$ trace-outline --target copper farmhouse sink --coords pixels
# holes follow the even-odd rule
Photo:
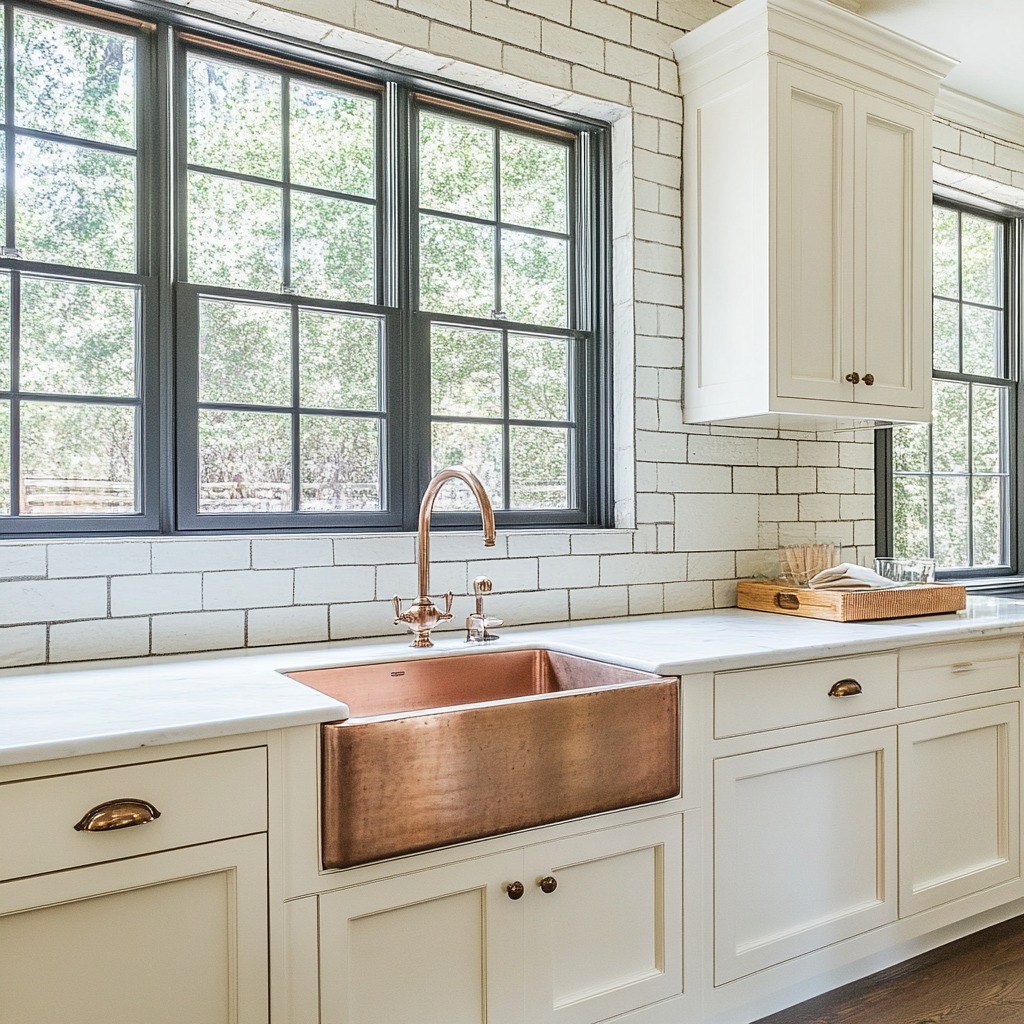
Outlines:
[[[349,705],[350,719],[322,726],[322,860],[325,867],[339,868],[667,798],[679,794],[679,680],[542,650],[481,653],[299,671],[287,675]]]

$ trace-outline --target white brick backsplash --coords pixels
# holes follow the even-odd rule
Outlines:
[[[324,606],[286,607],[267,609],[255,609],[248,612],[247,621],[247,646],[263,646],[322,641],[329,639],[328,624],[328,607]]]
[[[817,484],[817,470],[812,467],[783,467],[778,470],[778,493],[793,494],[806,494],[815,492]]]
[[[777,472],[774,468],[762,467],[745,467],[739,466],[732,471],[733,481],[733,490],[738,493],[762,493],[771,494],[777,490]]]
[[[289,568],[299,566],[328,566],[334,564],[334,551],[332,538],[269,538],[264,537],[252,539],[252,569]]]
[[[241,611],[210,611],[155,616],[152,620],[152,654],[159,654],[240,648],[245,644],[245,613]]]
[[[850,494],[840,495],[840,514],[843,519],[855,520],[862,519],[872,519],[875,511],[874,495]]]
[[[569,605],[568,590],[557,590],[540,591],[517,603],[513,612],[505,611],[502,616],[506,626],[523,625],[538,623],[566,621],[569,617]]]
[[[570,536],[569,532],[557,533],[524,533],[508,533],[507,538],[507,546],[509,557],[513,558],[549,555],[568,555],[570,551]]]
[[[244,569],[250,566],[251,552],[249,539],[210,538],[201,540],[185,540],[171,539],[155,541],[152,546],[152,572],[163,573]]]
[[[799,441],[798,446],[798,465],[803,466],[816,466],[827,467],[839,465],[839,450],[841,445],[837,442],[815,441]]]
[[[747,465],[754,466],[758,464],[758,442],[756,438],[737,436],[707,435],[691,435],[688,440],[687,452],[690,463],[718,464],[725,466]]]
[[[600,568],[600,581],[602,585],[621,585],[675,582],[686,578],[686,556],[672,551],[672,553],[652,553],[636,555],[610,555],[602,557]]]
[[[682,582],[666,584],[664,590],[664,612],[675,612],[705,609],[713,606],[713,584],[709,582],[697,581],[699,582]]]
[[[219,609],[252,608],[286,605],[293,601],[294,573],[289,570],[241,570],[203,574],[203,608],[213,610]]]
[[[186,574],[156,574],[144,576],[116,577],[111,580],[110,591],[111,615],[115,617],[145,615],[168,612],[191,611],[202,607],[203,593],[203,575],[198,573]]]
[[[5,543],[0,545],[0,579],[10,579],[30,577],[44,577],[47,572],[47,548],[46,544],[18,545]]]
[[[105,617],[107,612],[107,582],[104,577],[66,580],[29,580],[10,582],[0,582],[0,625],[61,621]]]
[[[379,536],[354,536],[334,538],[334,560],[336,564],[351,565],[373,565],[411,562],[415,561],[415,537],[411,535]]]
[[[474,557],[484,557],[493,558],[507,556],[507,547],[506,534],[500,531],[496,534],[494,546],[489,548],[484,546],[482,527],[476,526],[472,530],[447,533],[435,532],[430,535],[429,546],[431,562],[464,561]]]
[[[758,496],[733,494],[710,495],[694,494],[678,496],[676,504],[676,544],[679,551],[694,551],[754,548],[757,544],[758,516]]]
[[[571,551],[573,555],[629,553],[633,550],[633,532],[628,530],[615,530],[611,531],[592,531],[573,534],[571,538]]]
[[[692,580],[708,580],[732,578],[736,577],[736,556],[733,551],[727,552],[693,552],[688,555],[687,562],[687,577]]]
[[[301,567],[296,569],[294,598],[297,605],[314,604],[327,604],[340,601],[359,601],[372,600],[375,595],[375,572],[364,567],[328,566],[324,567]]]
[[[840,494],[846,492],[853,492],[855,488],[855,472],[851,469],[830,468],[826,469],[817,469],[816,474],[816,486],[818,491],[833,494]]]
[[[637,495],[637,518],[640,523],[668,523],[674,519],[674,498],[672,494],[666,493],[642,493]]]
[[[49,654],[51,662],[62,662],[111,658],[144,656],[150,654],[150,619],[146,617],[131,618],[88,620],[70,623],[56,623],[50,627],[49,642]]]
[[[599,580],[600,557],[596,555],[587,556],[571,555],[573,556],[541,558],[539,562],[540,589],[548,589],[560,587],[577,588],[597,587]]]
[[[599,70],[604,70],[604,42],[595,36],[551,22],[543,22],[541,32],[541,51],[547,55]]]
[[[539,560],[534,558],[494,560],[484,559],[470,561],[467,566],[467,576],[469,583],[477,576],[486,576],[492,580],[495,592],[512,592],[533,591],[538,588]],[[462,593],[469,592],[467,587]],[[563,582],[562,586],[569,585]]]
[[[569,597],[570,614],[573,619],[582,619],[623,616],[629,614],[629,588],[625,586],[603,586],[586,589],[578,589],[570,590]]]
[[[415,564],[406,565],[381,565],[376,568],[375,586],[377,599],[390,601],[395,594],[405,599],[417,597],[417,568]],[[440,573],[431,571],[431,588],[434,593],[442,593],[444,588],[439,588]],[[461,592],[465,585],[465,570],[464,563],[460,563],[462,585],[458,588]]]
[[[82,543],[54,543],[49,546],[48,574],[51,578],[74,577],[149,573],[151,565],[151,546],[148,542],[121,541],[97,541]]]
[[[797,496],[785,495],[762,495],[759,499],[759,517],[761,521],[775,521],[796,520],[799,515],[799,500]]]
[[[731,581],[717,581],[713,584],[714,602],[714,608],[734,607],[736,604],[736,580]]]
[[[664,584],[640,584],[628,587],[628,613],[632,615],[655,614],[663,612],[664,608]]]
[[[770,439],[758,439],[757,444],[757,464],[781,467],[785,466],[795,466],[797,461],[797,442],[788,440]]]
[[[660,490],[673,493],[716,492],[729,492],[732,488],[732,470],[729,466],[682,464],[661,464],[658,468],[658,485]]]
[[[839,455],[839,465],[844,467],[870,469],[874,467],[874,449],[872,444],[851,443],[841,445]]]
[[[0,668],[18,667],[42,663],[46,660],[47,642],[47,627],[43,624],[27,626],[0,626]]]
[[[799,496],[798,501],[799,512],[797,517],[801,520],[837,520],[840,514],[839,510],[840,494],[810,494]]]
[[[394,614],[390,602],[377,601],[346,604],[330,605],[330,639],[343,639],[401,635],[401,630],[405,628],[393,625]]]

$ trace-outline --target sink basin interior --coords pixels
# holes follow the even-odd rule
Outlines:
[[[495,702],[536,695],[589,688],[624,685],[659,678],[649,673],[539,649],[514,651],[477,652],[449,657],[416,658],[378,664],[342,666],[291,672],[286,675],[348,705],[351,718],[373,717],[472,704]]]

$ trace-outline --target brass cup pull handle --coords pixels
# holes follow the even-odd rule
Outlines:
[[[522,882],[518,881],[514,881],[505,885],[506,894],[510,900],[517,900],[521,899],[525,892],[525,888]]]
[[[160,817],[161,813],[155,806],[147,801],[131,798],[122,798],[105,802],[89,810],[74,826],[75,831],[94,832],[103,832],[138,826],[151,822]]]
[[[549,894],[554,892],[558,886],[557,879],[552,876],[545,876],[538,881],[538,884],[543,893]]]
[[[844,697],[861,694],[863,692],[860,683],[853,679],[843,679],[834,683],[828,692],[828,697]]]
[[[874,376],[869,373],[864,375],[862,379],[864,384],[868,386],[872,386],[874,384],[875,380]]]
[[[852,372],[845,375],[845,380],[850,383],[855,385],[861,382],[861,378],[858,372]],[[872,382],[873,384],[873,377]]]

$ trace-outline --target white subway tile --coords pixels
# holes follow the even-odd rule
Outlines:
[[[622,529],[614,530],[598,530],[574,533],[571,539],[571,550],[574,555],[627,553],[633,551],[633,531]]]
[[[47,546],[42,543],[18,545],[3,542],[0,546],[0,580],[30,577],[44,577],[47,573]]]
[[[570,615],[573,620],[624,616],[629,614],[629,588],[625,586],[604,586],[587,589],[574,589],[569,591],[569,601]]]
[[[541,25],[541,51],[547,55],[600,70],[604,70],[604,41],[595,36],[545,20]]]
[[[557,590],[543,590],[530,595],[517,604],[513,612],[504,611],[502,616],[507,626],[549,622],[563,622],[569,619],[568,591],[561,589]]]
[[[874,494],[846,494],[839,496],[840,502],[841,518],[851,520],[866,519],[873,519],[875,512]]]
[[[540,588],[545,589],[561,587],[576,588],[597,587],[599,580],[600,557],[596,555],[573,555],[562,557],[540,558]]]
[[[152,651],[153,655],[223,649],[243,648],[245,641],[245,612],[239,611],[207,611],[153,616],[152,622]]]
[[[393,624],[394,616],[390,601],[367,602],[335,604],[330,606],[330,639],[345,639],[369,637],[385,637],[402,635],[404,628]]]
[[[505,593],[537,590],[538,584],[538,559],[532,558],[490,560],[484,559],[468,562],[467,575],[469,581],[478,576],[486,576],[492,580],[495,591]]]
[[[641,584],[628,587],[628,612],[632,615],[654,614],[664,612],[664,584]]]
[[[203,608],[208,610],[227,609],[240,609],[287,605],[293,601],[294,573],[290,570],[245,570],[203,573]]]
[[[676,498],[676,544],[679,551],[706,551],[733,550],[756,547],[758,526],[758,496],[738,494],[683,494]]]
[[[698,581],[700,582],[682,582],[666,584],[665,589],[664,603],[666,612],[677,612],[712,608],[714,604],[714,594],[712,582]]]
[[[777,492],[777,471],[769,467],[736,467],[733,471],[733,490],[738,493],[762,493],[771,494]]]
[[[157,573],[194,572],[249,568],[250,564],[250,541],[246,539],[222,538],[208,538],[191,540],[169,539],[155,540],[152,545],[152,572]]]
[[[686,556],[678,553],[647,553],[630,555],[606,555],[601,558],[600,575],[601,585],[620,585],[674,582],[686,579]]]
[[[334,562],[340,565],[371,565],[409,563],[415,561],[415,536],[410,534],[376,536],[372,535],[354,535],[335,538],[334,545]]]
[[[778,470],[778,492],[788,494],[805,494],[814,493],[817,485],[817,470],[812,467],[783,467]]]
[[[688,439],[688,458],[691,463],[715,464],[725,466],[749,465],[753,466],[758,464],[758,439],[744,436],[714,435],[706,436],[691,434]]]
[[[340,601],[359,601],[372,600],[375,595],[375,572],[364,567],[351,566],[328,566],[324,567],[302,567],[295,570],[295,603],[299,605],[314,604],[327,604]]]
[[[149,542],[122,540],[66,543],[54,542],[49,545],[48,558],[48,575],[52,578],[83,577],[149,573],[151,564],[150,558],[151,546]]]
[[[69,623],[55,623],[50,627],[49,646],[49,661],[56,662],[147,656],[150,652],[150,619],[146,617],[134,618],[98,619]]]
[[[97,618],[107,615],[107,582],[104,577],[66,580],[29,580],[0,583],[0,625]]]
[[[571,535],[567,532],[554,533],[510,532],[507,536],[508,555],[512,558],[531,557],[547,555],[569,555]]]
[[[838,442],[822,441],[798,441],[798,466],[809,466],[830,467],[839,465],[839,454],[840,446]]]
[[[760,495],[758,501],[760,522],[771,521],[780,521],[797,520],[799,516],[799,497],[794,495]]]
[[[726,465],[660,464],[658,468],[658,478],[659,490],[684,494],[697,492],[718,493],[727,493],[732,491],[732,470]]]
[[[736,581],[718,581],[713,584],[714,596],[714,608],[732,607],[736,606]]]
[[[329,639],[328,622],[328,610],[327,605],[257,609],[249,611],[247,617],[247,645],[251,647],[322,641]]]
[[[687,559],[687,577],[691,580],[704,580],[727,579],[736,578],[736,556],[733,551],[725,552],[691,552]]]
[[[816,489],[822,493],[838,494],[855,491],[855,470],[843,468],[821,468],[816,471]]]
[[[47,643],[47,627],[41,624],[26,626],[10,626],[0,627],[0,667],[7,668],[41,664],[46,661]]]
[[[798,497],[799,509],[798,518],[803,521],[812,520],[835,520],[840,518],[840,494],[806,494]]]
[[[797,442],[789,440],[767,439],[759,439],[757,443],[757,461],[759,465],[783,467],[797,465]]]
[[[111,615],[115,617],[149,615],[158,613],[202,610],[203,604],[203,577],[201,573],[179,574],[156,574],[144,576],[114,577],[111,581],[110,592]]]
[[[861,469],[874,469],[874,448],[872,444],[845,443],[840,445],[839,454],[839,466]]]
[[[252,539],[252,567],[256,569],[277,568],[293,568],[301,566],[331,566],[334,562],[334,553],[332,538],[264,538]]]
[[[376,568],[375,581],[375,592],[378,599],[389,601],[396,594],[404,600],[415,598],[417,594],[417,567],[413,564],[405,565],[381,565]],[[462,585],[458,588],[461,593],[465,587],[465,572],[464,563],[455,563],[461,566]],[[437,586],[437,575],[431,572],[432,590],[439,593]]]

